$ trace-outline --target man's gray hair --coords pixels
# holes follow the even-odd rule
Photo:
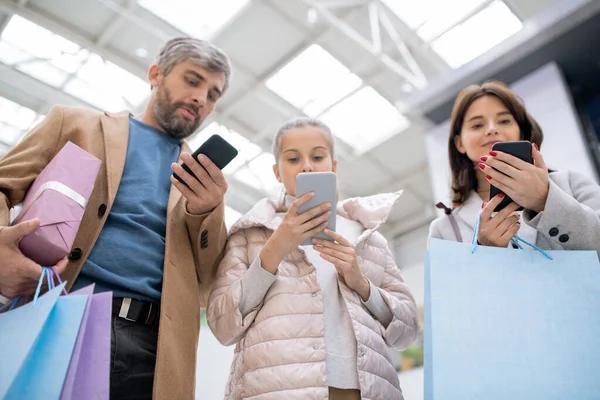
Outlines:
[[[314,127],[322,129],[330,146],[332,160],[334,159],[335,151],[334,153],[335,145],[334,138],[330,128],[320,120],[304,116],[294,118],[286,122],[280,127],[275,136],[273,142],[273,153],[277,163],[279,155],[281,138],[287,131],[298,128],[307,127]]]
[[[160,50],[155,62],[166,76],[173,68],[177,64],[188,61],[214,72],[221,72],[225,74],[225,84],[223,90],[224,94],[229,86],[231,74],[231,64],[229,59],[223,51],[214,45],[204,40],[190,37],[177,37],[166,42]]]

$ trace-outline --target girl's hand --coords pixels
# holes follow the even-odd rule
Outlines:
[[[484,205],[480,218],[480,225],[478,237],[478,243],[485,246],[503,247],[507,247],[512,237],[516,234],[520,227],[519,216],[516,211],[520,206],[513,202],[497,213],[492,217],[493,211],[501,202],[505,195],[500,193],[487,203],[482,204]]]
[[[542,155],[534,144],[532,148],[532,156],[535,164],[530,164],[518,158],[503,152],[490,152],[490,155],[481,157],[483,163],[479,164],[479,168],[485,173],[488,181],[492,185],[508,195],[514,202],[527,209],[534,211],[538,213],[544,210],[549,190],[549,179],[548,170],[544,162]]]
[[[314,193],[311,192],[304,195],[293,202],[280,225],[267,242],[260,253],[261,264],[264,269],[274,274],[282,260],[293,250],[305,240],[318,233],[324,230],[327,225],[327,219],[331,213],[330,209],[331,203],[325,203],[319,206],[313,208],[301,214],[297,214],[300,206],[305,203],[313,197]]]
[[[353,245],[339,234],[326,228],[324,232],[336,242],[316,238],[312,240],[314,244],[313,248],[320,253],[321,257],[330,262],[334,265],[338,273],[343,279],[348,287],[353,290],[366,302],[370,296],[370,285],[368,280],[361,272],[358,264],[355,250]]]

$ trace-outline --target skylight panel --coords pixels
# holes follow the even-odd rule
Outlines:
[[[334,135],[354,148],[357,153],[362,153],[409,127],[410,121],[404,116],[387,100],[371,87],[367,86],[330,109],[321,118],[331,129]]]
[[[209,0],[173,0],[169,1],[161,0],[138,0],[139,5],[171,25],[185,33],[191,36],[203,39],[209,39],[221,28],[226,24],[250,2],[250,0],[221,0],[217,1]]]
[[[316,116],[331,105],[356,89],[362,84],[362,80],[328,52],[318,45],[314,44],[301,53],[266,81],[266,86],[281,97],[310,116]]]
[[[0,141],[5,144],[11,147],[17,144],[20,139],[36,124],[40,121],[40,116],[34,111],[26,107],[24,107],[7,99],[0,97]]]
[[[447,32],[431,44],[433,49],[453,68],[457,68],[467,63],[481,55],[522,29],[523,24],[502,1],[496,1],[489,6],[466,21]]]
[[[149,95],[148,84],[143,80],[114,64],[106,61],[96,54],[15,14],[10,20],[0,38],[0,61],[52,86],[59,88],[91,105],[106,111],[136,110]]]

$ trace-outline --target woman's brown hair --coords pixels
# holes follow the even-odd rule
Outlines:
[[[453,206],[458,207],[466,201],[472,191],[478,191],[475,169],[473,163],[466,154],[460,153],[456,146],[455,137],[460,136],[467,111],[474,101],[485,96],[495,96],[505,105],[519,126],[521,136],[521,140],[526,140],[536,144],[540,149],[543,141],[543,133],[538,123],[528,114],[522,101],[511,89],[502,82],[493,81],[478,85],[471,85],[462,90],[455,100],[451,116],[451,121],[448,144],[448,150],[452,181],[451,185]]]

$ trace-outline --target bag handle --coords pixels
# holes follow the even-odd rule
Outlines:
[[[548,253],[537,246],[525,240],[517,235],[514,235],[511,239],[512,243],[516,245],[519,249],[523,249],[519,242],[521,242],[529,246],[543,255],[550,260],[554,260]],[[481,214],[482,212],[480,210],[476,221],[471,243],[473,244],[472,250],[473,254],[477,248],[478,244],[477,240],[480,227]]]
[[[59,285],[63,283],[59,275],[53,267],[42,267],[42,272],[39,279],[33,299],[33,304],[35,305],[39,297],[42,285],[44,278],[46,278],[49,290],[56,288],[55,281],[58,281]],[[13,310],[20,301],[24,299],[21,295],[13,299],[7,303],[0,307],[0,312],[9,311]],[[63,287],[62,292],[67,296],[67,290]]]
[[[459,229],[456,219],[452,213],[452,209],[451,209],[441,202],[440,202],[435,205],[439,209],[443,209],[450,222],[451,225],[454,232],[454,234],[458,242],[462,242],[462,236]]]

